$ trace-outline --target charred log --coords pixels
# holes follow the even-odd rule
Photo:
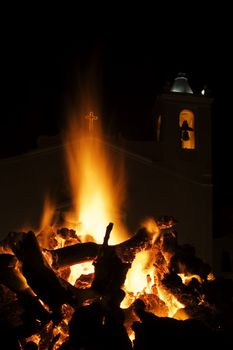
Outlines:
[[[74,265],[83,262],[88,261],[92,261],[97,255],[100,247],[101,246],[93,242],[87,242],[85,243],[80,243],[53,250],[46,250],[49,251],[52,257],[53,261],[52,266],[56,269]]]
[[[11,302],[11,308],[10,308],[4,318],[4,309],[0,315],[0,338],[3,345],[8,345],[7,349],[22,349],[19,344],[19,340],[30,337],[34,334],[39,332],[41,328],[41,323],[33,317],[28,317],[28,315],[18,302],[19,301],[15,301],[13,305]]]
[[[0,282],[7,287],[13,292],[14,292],[18,301],[22,305],[24,312],[24,318],[31,318],[35,320],[38,319],[42,322],[46,322],[50,319],[50,315],[48,311],[44,307],[39,300],[33,291],[29,286],[25,278],[21,272],[15,268],[16,262],[17,261],[16,257],[12,256],[8,254],[2,254],[0,257],[1,268],[0,271]]]
[[[9,268],[13,268],[15,267],[17,262],[17,257],[16,259],[15,255],[6,253],[7,254],[2,253],[4,254],[0,254],[0,274],[2,270],[2,269]]]
[[[170,273],[165,275],[161,282],[162,286],[169,292],[177,298],[177,300],[183,304],[188,305],[186,304],[193,305],[197,306],[200,302],[201,297],[193,288],[188,285],[183,284],[182,280],[177,274],[173,273]]]
[[[123,263],[119,257],[116,253],[114,247],[109,247],[108,242],[111,230],[113,225],[111,223],[106,227],[106,232],[102,246],[100,246],[98,254],[93,264],[95,268],[94,279],[92,283],[92,289],[96,290],[99,294],[103,295],[107,295],[112,298],[120,299],[122,298],[121,287],[123,286],[126,276],[126,274],[131,265],[132,264]]]
[[[92,242],[88,242],[86,243],[80,243],[62,248],[57,249],[53,250],[49,250],[52,256],[53,262],[53,267],[57,269],[87,261],[91,261],[95,259],[102,245]],[[140,228],[134,236],[127,240],[119,244],[112,246],[108,246],[108,250],[112,251],[114,250],[123,262],[132,262],[137,252],[143,249],[151,247],[151,238],[149,234],[145,228]]]
[[[211,306],[212,313],[214,313],[213,318],[214,316],[214,326],[217,328],[228,330],[229,332],[233,332],[233,279],[221,278],[219,277],[213,280],[203,283],[203,293],[206,304]]]
[[[145,304],[139,299],[134,303],[135,311],[140,320],[133,323],[132,328],[135,331],[134,350],[147,350],[151,349],[151,344],[155,343],[163,346],[166,348],[174,347],[174,343],[178,345],[180,349],[186,349],[188,344],[192,344],[192,347],[196,348],[200,347],[200,344],[204,344],[210,346],[216,345],[220,346],[233,344],[229,334],[228,336],[220,331],[213,331],[202,322],[196,319],[190,319],[182,321],[167,317],[159,317],[149,312],[145,311]]]
[[[16,257],[8,254],[0,254],[0,283],[1,283],[8,287],[13,291],[17,293],[17,292],[21,292],[26,290],[30,288],[29,287],[25,278],[20,271],[15,268],[16,263],[17,261]]]
[[[59,350],[78,349],[101,349],[106,350],[110,349],[117,350],[121,349],[124,350],[132,350],[132,345],[126,331],[124,324],[124,318],[123,311],[119,309],[114,309],[110,314],[108,312],[103,304],[99,302],[94,302],[92,304],[80,307],[76,309],[69,324],[69,340],[59,348]]]
[[[203,281],[208,279],[207,278],[207,277],[211,271],[211,269],[210,265],[206,263],[201,259],[195,255],[195,251],[193,247],[189,247],[188,245],[183,245],[185,246],[178,246],[175,252],[171,259],[169,268],[176,273],[184,273],[186,276],[191,275],[198,275]]]
[[[61,305],[67,303],[73,305],[77,305],[80,297],[80,304],[86,299],[88,299],[94,296],[93,290],[79,290],[57,276],[53,270],[52,270],[44,257],[35,234],[31,230],[27,233],[17,233],[9,240],[8,241],[14,254],[20,261],[22,266],[21,267],[23,275],[26,279],[28,284],[40,299],[49,306],[55,317],[61,317],[60,313]]]
[[[78,243],[81,243],[81,241],[74,230],[66,228],[63,228],[59,229],[55,230],[52,229],[50,230],[41,231],[37,234],[37,238],[41,247],[45,249],[55,249],[58,245],[58,239],[60,238],[64,240],[65,247],[66,246],[67,246]]]

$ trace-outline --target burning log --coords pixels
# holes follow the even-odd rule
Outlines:
[[[85,305],[77,308],[74,313],[69,323],[69,340],[59,349],[82,348],[95,349],[98,343],[98,347],[106,350],[110,348],[119,349],[132,350],[132,346],[126,330],[124,326],[124,312],[120,308],[120,303],[124,296],[124,292],[121,288],[124,282],[127,270],[130,265],[122,262],[115,252],[114,248],[109,249],[108,242],[113,225],[111,222],[107,227],[103,243],[100,247],[96,258],[94,262],[95,270],[94,278],[92,282],[91,288],[95,290],[101,297],[100,302],[94,302],[89,305]]]
[[[5,253],[7,254],[2,253],[4,254],[0,254],[0,264],[1,268],[0,272],[1,274],[1,270],[5,268],[11,267],[15,267],[15,266],[17,262],[17,258],[12,254]]]
[[[29,286],[24,276],[16,267],[17,260],[15,256],[8,254],[0,254],[0,282],[7,287],[13,292],[16,293],[17,301],[22,305],[24,312],[24,319],[28,318],[36,320],[37,319],[43,323],[47,322],[51,318],[47,310],[43,306],[33,291]]]
[[[121,301],[124,299],[125,293],[122,289],[128,269],[131,267],[131,263],[123,263],[119,256],[116,253],[114,248],[108,250],[108,242],[113,224],[110,223],[107,227],[102,247],[101,247],[96,259],[94,262],[95,270],[94,279],[92,283],[92,288],[98,291],[102,296],[103,317],[105,321],[103,329],[104,335],[102,341],[104,350],[110,348],[117,349],[132,350],[132,345],[128,337],[127,331],[124,326],[125,317],[124,312],[120,307]]]
[[[41,322],[37,319],[38,315],[35,311],[35,307],[30,310],[31,304],[27,302],[27,306],[20,301],[19,300],[19,296],[14,293],[9,289],[3,285],[0,285],[0,337],[2,344],[7,344],[9,349],[23,349],[20,345],[19,340],[29,337],[36,333],[40,331],[41,327],[43,326]]]
[[[148,249],[152,247],[152,245],[153,235],[145,228],[147,227],[142,227],[140,228],[139,228],[135,235],[134,235],[130,238],[127,240],[121,243],[116,245],[115,248],[116,252],[118,255],[122,260],[122,261],[131,263],[134,260],[135,256],[139,251]]]
[[[60,318],[61,316],[61,304],[80,305],[84,300],[95,297],[95,293],[91,290],[79,290],[57,276],[53,270],[52,270],[44,257],[36,237],[32,230],[27,233],[11,233],[4,243],[8,244],[17,258],[18,258],[21,263],[21,267],[23,275],[26,279],[28,284],[36,294],[50,309],[53,313],[53,319]]]
[[[110,294],[109,295],[113,296],[114,292],[119,291],[123,285],[125,280],[126,274],[131,264],[122,263],[121,259],[117,255],[114,248],[108,249],[108,242],[111,230],[112,230],[113,224],[110,223],[107,227],[105,236],[103,244],[100,248],[97,256],[93,264],[95,266],[95,270],[94,279],[92,283],[92,288],[102,295]]]
[[[4,284],[6,286],[13,291],[18,292],[24,291],[28,289],[29,287],[27,284],[26,280],[22,274],[15,268],[17,262],[17,258],[13,255],[9,254],[0,254],[0,283]]]
[[[170,261],[169,268],[176,273],[182,273],[186,275],[191,275],[200,276],[200,280],[206,281],[208,276],[211,271],[211,269],[210,265],[204,262],[200,258],[195,255],[195,250],[192,246],[185,244],[187,245],[178,246],[174,253]]]
[[[96,243],[92,242],[83,242],[85,243],[80,243],[65,247],[52,250],[45,250],[47,251],[51,254],[53,262],[52,264],[53,268],[57,269],[62,268],[69,266],[70,266],[83,262],[88,261],[92,261],[97,255],[100,247],[101,246]]]
[[[1,269],[0,278],[0,283],[6,286],[11,290],[16,293],[17,301],[22,305],[26,315],[26,317],[37,319],[44,323],[49,321],[51,317],[48,311],[44,307],[39,300],[33,291],[28,285],[24,277],[21,272],[13,268],[7,268],[2,270]]]
[[[59,348],[59,350],[82,349],[100,349],[107,350],[112,349],[132,350],[132,345],[123,324],[124,321],[122,309],[118,316],[114,311],[111,315],[107,313],[103,304],[99,302],[93,302],[92,304],[79,307],[74,313],[69,323],[69,340]]]
[[[87,242],[85,243],[80,243],[53,250],[48,250],[52,257],[53,261],[52,265],[55,269],[62,268],[73,265],[83,262],[87,261],[91,261],[95,259],[102,245],[92,242]],[[132,262],[137,252],[143,249],[151,247],[151,238],[149,232],[143,227],[136,232],[136,234],[127,240],[119,244],[112,246],[108,246],[107,250],[114,250],[123,262]]]
[[[165,275],[161,282],[162,285],[164,289],[165,289],[169,292],[176,297],[177,300],[183,304],[187,305],[187,304],[196,306],[200,303],[201,297],[195,290],[192,286],[193,285],[187,285],[183,284],[182,280],[177,274],[173,273],[170,273]]]
[[[134,306],[135,312],[139,319],[132,324],[132,328],[135,333],[135,337],[133,349],[136,350],[147,350],[151,349],[151,345],[156,341],[156,344],[162,345],[166,348],[174,347],[174,344],[180,347],[178,349],[186,349],[191,340],[192,347],[199,348],[201,344],[205,343],[205,345],[211,346],[216,345],[214,346],[232,345],[232,340],[230,334],[226,337],[226,335],[220,331],[216,331],[205,325],[203,322],[196,319],[189,319],[182,321],[167,317],[159,317],[145,310],[145,305],[142,300],[139,299],[135,301]]]
[[[232,297],[233,283],[209,282],[210,267],[195,255],[195,251],[191,246],[178,244],[173,220],[166,217],[159,224],[159,233],[153,236],[148,226],[140,228],[133,237],[119,244],[109,246],[108,243],[113,224],[107,226],[102,245],[93,242],[81,243],[73,230],[61,229],[57,234],[62,237],[64,248],[52,249],[57,241],[55,232],[53,235],[54,245],[40,246],[41,239],[31,231],[27,232],[10,233],[2,245],[8,246],[14,254],[0,254],[0,282],[16,293],[17,302],[22,308],[21,323],[7,329],[3,327],[7,334],[13,334],[16,343],[11,347],[17,349],[17,340],[37,333],[41,334],[38,349],[52,349],[62,343],[60,350],[91,346],[95,348],[96,343],[101,344],[102,349],[116,348],[131,350],[132,348],[127,332],[131,326],[135,334],[134,350],[149,349],[153,340],[171,346],[176,342],[181,343],[191,337],[197,340],[196,347],[201,336],[209,340],[212,336],[215,340],[218,333],[223,338],[222,328],[226,333],[226,339],[232,331],[232,316],[233,312]],[[134,291],[128,287],[126,276],[129,267],[133,266],[139,256],[147,256],[143,266],[143,271],[147,279],[143,289]],[[78,278],[73,286],[67,281],[71,270],[70,265],[93,260],[95,271],[90,270],[88,275],[84,274]],[[125,296],[129,303],[126,309],[121,309],[120,305]],[[37,345],[30,340],[25,340],[23,348]],[[58,321],[62,332],[58,334],[53,324]],[[64,307],[70,310],[68,317],[64,315]],[[40,301],[41,300],[48,306],[49,311],[45,310]],[[52,269],[45,257],[51,258]],[[4,318],[0,318],[1,325]]]

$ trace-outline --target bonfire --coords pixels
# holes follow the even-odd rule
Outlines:
[[[55,207],[47,199],[39,230],[25,229],[9,232],[1,242],[0,267],[0,325],[2,342],[6,344],[5,349],[71,350],[76,349],[151,349],[158,344],[162,343],[164,347],[177,345],[181,348],[185,348],[190,340],[196,346],[205,341],[230,345],[233,328],[233,281],[214,276],[211,267],[196,255],[195,248],[187,244],[180,245],[177,238],[176,219],[169,215],[144,219],[135,233],[128,233],[122,221],[120,208],[124,199],[122,188],[123,166],[118,167],[117,177],[109,162],[101,135],[96,136],[80,137],[78,143],[73,141],[73,133],[77,134],[77,127],[72,123],[65,144],[72,199],[69,210],[62,208],[58,216]],[[88,133],[93,132],[93,121]]]

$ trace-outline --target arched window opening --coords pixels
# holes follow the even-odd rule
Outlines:
[[[193,112],[187,109],[185,109],[180,112],[179,119],[180,139],[181,147],[184,149],[195,149],[195,130],[194,126],[195,122],[195,117]]]

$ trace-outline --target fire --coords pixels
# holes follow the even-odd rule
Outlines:
[[[104,143],[104,139],[100,129],[96,130],[95,134],[85,132],[83,127],[73,118],[70,123],[65,140],[66,157],[68,168],[70,184],[72,195],[73,213],[69,213],[67,217],[68,221],[76,223],[76,227],[81,235],[91,235],[100,244],[103,240],[103,236],[106,226],[109,221],[113,221],[117,230],[111,234],[110,243],[115,244],[120,242],[127,238],[127,231],[124,226],[121,212],[124,199],[124,177],[123,166],[116,168],[110,160],[110,156],[107,152]]]
[[[193,278],[197,279],[201,284],[202,282],[202,280],[200,276],[196,274],[185,275],[184,273],[179,273],[181,274],[177,274],[181,277],[183,283],[186,284],[188,284]]]
[[[53,221],[53,217],[55,212],[55,205],[52,201],[48,194],[45,197],[43,210],[41,218],[40,227],[39,231],[41,231],[51,226]]]
[[[118,243],[128,238],[128,234],[123,222],[121,212],[125,194],[124,174],[123,159],[120,168],[118,163],[117,170],[106,150],[104,137],[100,127],[95,127],[95,133],[93,133],[94,128],[92,119],[92,127],[87,130],[81,122],[79,125],[77,120],[74,116],[70,121],[64,140],[65,150],[65,158],[68,170],[71,194],[72,208],[69,212],[65,213],[65,219],[67,224],[76,231],[82,242],[91,241],[102,243],[106,225],[110,220],[114,220],[114,229],[109,240],[111,245]],[[47,195],[44,202],[44,206],[40,226],[40,244],[44,247],[48,247],[48,237],[55,212],[55,206],[52,202],[51,198]],[[93,273],[94,269],[92,262],[87,262],[72,266],[68,281],[72,284],[82,275]],[[65,240],[56,234],[56,248],[62,248],[65,244]]]
[[[67,164],[71,192],[72,210],[66,213],[65,220],[69,227],[74,229],[81,242],[91,241],[102,243],[106,225],[110,221],[114,221],[114,229],[110,237],[110,244],[118,244],[129,237],[123,223],[121,212],[124,201],[125,191],[123,162],[119,169],[119,163],[116,171],[113,162],[106,150],[104,137],[99,127],[95,128],[95,133],[93,132],[94,128],[92,119],[92,127],[86,132],[82,124],[80,126],[76,119],[72,117],[65,138],[65,156]],[[166,305],[167,309],[166,316],[172,317],[178,309],[183,308],[183,304],[179,303],[177,299],[171,294],[165,290],[160,282],[163,275],[167,269],[171,256],[169,252],[163,252],[166,265],[161,276],[161,271],[157,272],[155,261],[156,255],[156,251],[150,250],[142,250],[136,254],[131,266],[127,273],[123,288],[125,292],[125,297],[121,303],[121,309],[128,309],[137,298],[149,296],[154,294]],[[94,275],[94,268],[93,261],[86,262],[70,266],[70,272],[67,279],[73,286],[81,276]],[[54,214],[54,206],[49,198],[46,197],[41,223],[41,229],[46,232],[46,228],[50,225]],[[140,225],[145,227],[153,245],[160,236],[161,231],[155,220],[151,218],[147,218]],[[66,244],[65,239],[56,236],[57,247],[62,247]],[[167,222],[166,227],[172,227],[172,222]],[[164,227],[161,223],[159,227]]]
[[[54,259],[52,250],[55,249],[86,242],[96,242],[102,244],[102,248],[109,248],[104,236],[107,222],[114,221],[114,229],[110,236],[110,245],[115,245],[128,239],[128,234],[122,218],[122,211],[125,194],[124,173],[123,162],[119,167],[114,166],[111,156],[106,150],[106,142],[99,127],[94,134],[93,118],[91,126],[89,124],[88,134],[84,132],[83,126],[78,125],[77,121],[73,118],[70,123],[65,139],[65,155],[67,163],[71,193],[72,208],[65,216],[66,228],[57,227],[54,222],[55,206],[50,197],[46,196],[44,203],[44,208],[40,224],[40,228],[37,238],[47,262],[55,272],[72,285],[81,289],[91,285],[96,273],[94,259],[87,257],[87,261],[75,265],[67,266],[64,270],[53,267]],[[133,310],[134,302],[138,299],[146,305],[147,311],[159,317],[167,317],[185,320],[190,317],[185,313],[185,304],[180,303],[178,294],[174,295],[169,287],[169,283],[164,282],[169,273],[174,272],[171,268],[171,261],[175,253],[176,235],[173,229],[174,223],[173,218],[167,217],[157,221],[152,218],[147,218],[141,223],[141,227],[145,228],[150,244],[149,248],[140,247],[140,251],[136,250],[134,258],[129,266],[122,288],[125,294],[120,305],[121,311],[128,315],[126,328],[130,339],[134,340],[134,333],[131,327],[132,321],[139,320]],[[45,326],[46,332],[51,332],[55,350],[68,339],[68,324],[75,310],[69,304],[62,304],[62,311],[64,316],[61,322],[54,327],[51,322]],[[178,262],[179,272],[175,271],[177,287],[184,284],[185,288],[194,279],[201,284],[203,279],[197,274],[186,273],[185,264]],[[36,334],[26,340],[39,344],[45,335]],[[213,281],[214,277],[210,272],[207,279]],[[111,270],[111,253],[107,253],[109,260]],[[112,254],[113,261],[118,261]],[[92,302],[87,299],[86,303]]]
[[[70,184],[72,192],[72,202],[74,210],[66,214],[66,221],[71,227],[77,229],[76,238],[81,237],[81,242],[90,241],[103,242],[103,234],[105,230],[105,224],[110,217],[114,217],[120,228],[113,236],[111,243],[115,244],[122,241],[126,236],[126,230],[123,225],[119,215],[120,209],[117,213],[115,208],[119,208],[123,202],[123,197],[119,191],[115,194],[114,190],[113,175],[113,169],[101,139],[80,133],[76,122],[73,119],[66,140],[66,156],[69,173]],[[127,273],[124,285],[125,297],[121,303],[121,308],[126,309],[130,307],[135,300],[141,296],[152,295],[156,294],[160,300],[164,302],[167,307],[167,316],[171,317],[180,309],[184,307],[175,297],[165,289],[161,283],[161,279],[168,270],[168,266],[172,255],[170,252],[163,251],[165,266],[156,269],[155,258],[156,252],[152,250],[143,250],[137,253],[130,268]],[[94,273],[94,268],[93,261],[86,262],[70,266],[70,272],[67,279],[73,286],[82,274],[87,276]],[[161,228],[171,228],[173,223],[168,221],[166,225],[160,222],[160,228],[154,218],[146,218],[141,224],[147,231],[153,245],[161,234]],[[42,236],[46,235],[46,230],[51,223],[55,210],[49,197],[45,198],[44,211],[41,222]],[[56,235],[56,249],[66,245],[65,239]],[[187,283],[189,277],[181,274],[183,283]],[[117,187],[123,189],[121,181]],[[100,131],[98,136],[102,137]],[[124,233],[119,235],[119,231]],[[51,257],[47,256],[48,261]],[[196,279],[200,280],[199,275]]]
[[[128,308],[132,302],[141,294],[146,292],[150,293],[153,279],[153,275],[154,271],[152,256],[150,251],[142,251],[137,253],[132,265],[127,274],[124,286],[126,292],[126,296],[122,302],[121,305],[122,308]],[[133,298],[130,299],[128,293],[132,295],[133,293]]]
[[[152,276],[153,274],[153,266],[151,266],[150,253],[149,251],[140,251],[136,256],[132,264],[132,266],[128,273],[126,277],[125,286],[126,290],[130,292],[139,293],[141,293],[146,290],[146,289],[148,285],[147,280],[147,275]]]
[[[156,239],[157,239],[160,234],[160,230],[156,222],[153,218],[147,218],[142,221],[141,226],[146,228],[148,232],[151,236],[152,240],[152,243],[154,243]]]
[[[42,247],[48,247],[49,243],[49,237],[51,229],[53,222],[54,215],[55,211],[55,205],[48,194],[46,194],[44,201],[43,209],[40,222],[40,226],[39,230],[40,234],[39,237],[40,243]]]
[[[180,309],[184,308],[184,305],[178,301],[176,297],[170,293],[169,293],[160,285],[158,285],[157,288],[159,298],[163,301],[164,301],[168,308],[168,317],[173,317],[176,312]]]
[[[88,275],[94,273],[94,264],[93,266],[92,262],[84,262],[86,263],[77,264],[70,267],[71,270],[70,273],[68,280],[68,282],[74,285],[77,279],[82,275]]]

